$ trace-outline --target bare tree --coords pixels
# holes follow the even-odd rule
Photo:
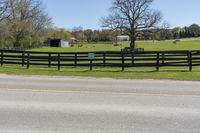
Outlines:
[[[170,25],[167,21],[164,21],[158,31],[161,33],[159,33],[160,35],[160,40],[163,40],[170,39],[170,30],[169,30],[171,26]]]
[[[130,48],[134,50],[135,48],[135,43],[138,31],[148,29],[155,27],[157,23],[161,20],[162,16],[160,11],[151,9],[151,6],[154,0],[113,0],[113,7],[111,7],[111,13],[109,16],[102,19],[102,27],[109,28],[116,30],[118,29],[125,30],[127,31],[131,39]]]

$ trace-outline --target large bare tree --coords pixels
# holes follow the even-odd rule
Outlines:
[[[153,3],[154,0],[113,0],[113,5],[110,10],[111,10],[111,14],[108,16],[102,19],[102,27],[114,29],[112,30],[125,30],[129,34],[131,42],[130,45],[130,47],[133,51],[135,48],[135,43],[138,31],[143,30],[149,29],[154,27],[160,22],[162,17],[161,12],[157,10],[153,10],[151,7]]]

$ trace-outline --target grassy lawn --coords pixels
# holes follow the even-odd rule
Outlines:
[[[14,65],[5,65],[0,68],[0,73],[8,74],[27,75],[38,75],[61,76],[74,76],[97,77],[117,78],[132,79],[159,79],[182,80],[191,80],[200,81],[200,67],[194,67],[192,72],[188,72],[188,67],[162,67],[159,72],[155,72],[155,68],[150,67],[146,68],[126,68],[124,72],[122,72],[120,67],[118,68],[100,67],[94,67],[93,71],[89,71],[89,67],[63,67],[58,72],[56,67],[49,68],[41,66],[36,67],[30,66],[30,69],[27,69],[20,66]],[[200,39],[186,39],[182,40],[176,44],[173,43],[173,41],[162,41],[158,42],[146,41],[147,42],[141,41],[137,41],[137,48],[143,48],[147,51],[166,50],[200,50]],[[84,44],[84,46],[78,49],[78,46],[67,48],[46,48],[48,47],[37,49],[33,49],[32,51],[55,52],[68,52],[91,51],[118,51],[125,47],[129,46],[127,41],[120,46],[114,46],[110,43],[96,43]]]
[[[155,41],[157,42],[149,41],[138,41],[136,45],[137,48],[144,48],[145,51],[150,51],[175,50],[200,50],[200,39],[191,40],[189,39],[184,39],[186,40],[182,40],[176,44],[174,44],[172,40],[170,41]],[[67,48],[51,48],[47,47],[36,49],[31,50],[33,51],[52,52],[80,52],[87,51],[85,52],[94,51],[120,51],[122,48],[127,47],[129,46],[129,42],[124,42],[126,43],[122,43],[122,46],[115,46],[111,43],[93,43],[83,44],[83,47],[78,47],[77,45],[73,47]]]
[[[180,80],[187,80],[200,81],[200,67],[194,67],[194,70],[191,72],[189,72],[187,67],[164,67],[158,72],[155,71],[155,68],[150,68],[152,67],[146,68],[126,68],[124,72],[121,71],[121,68],[110,68],[108,67],[104,68],[100,68],[96,67],[91,71],[90,72],[88,67],[71,67],[63,68],[59,71],[58,72],[56,67],[51,68],[43,67],[33,67],[31,66],[29,70],[20,66],[6,65],[4,67],[0,68],[0,73],[8,74],[23,75],[38,75],[59,76],[80,76],[91,77],[95,77],[102,78],[100,77],[112,78],[133,79],[159,79]]]

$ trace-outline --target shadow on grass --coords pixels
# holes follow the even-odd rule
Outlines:
[[[26,71],[33,72],[37,72],[35,73],[44,72],[61,72],[66,73],[64,72],[74,73],[78,72],[93,73],[180,73],[191,72],[186,68],[180,68],[182,69],[174,68],[163,68],[160,70],[158,71],[154,69],[156,68],[125,68],[125,70],[123,71],[119,68],[113,67],[115,68],[109,67],[106,68],[94,67],[93,70],[89,70],[91,69],[87,67],[61,67],[60,71],[58,71],[58,68],[56,67],[47,67],[41,66],[35,67],[37,66],[31,67],[28,70],[26,67],[16,66],[8,65],[10,66],[6,66],[0,67],[3,70],[0,70],[0,72],[4,73],[5,72],[28,72]],[[192,72],[200,72],[200,69],[194,69]]]

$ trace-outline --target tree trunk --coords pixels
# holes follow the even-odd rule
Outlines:
[[[17,48],[20,47],[20,42],[17,40],[13,43],[13,47]]]
[[[134,50],[135,48],[135,46],[136,42],[135,44],[136,38],[134,33],[131,33],[130,38],[131,41],[130,46],[131,50]]]
[[[20,47],[21,45],[21,40],[24,38],[21,37],[21,33],[19,33],[14,36],[15,40],[13,44],[14,47]]]

